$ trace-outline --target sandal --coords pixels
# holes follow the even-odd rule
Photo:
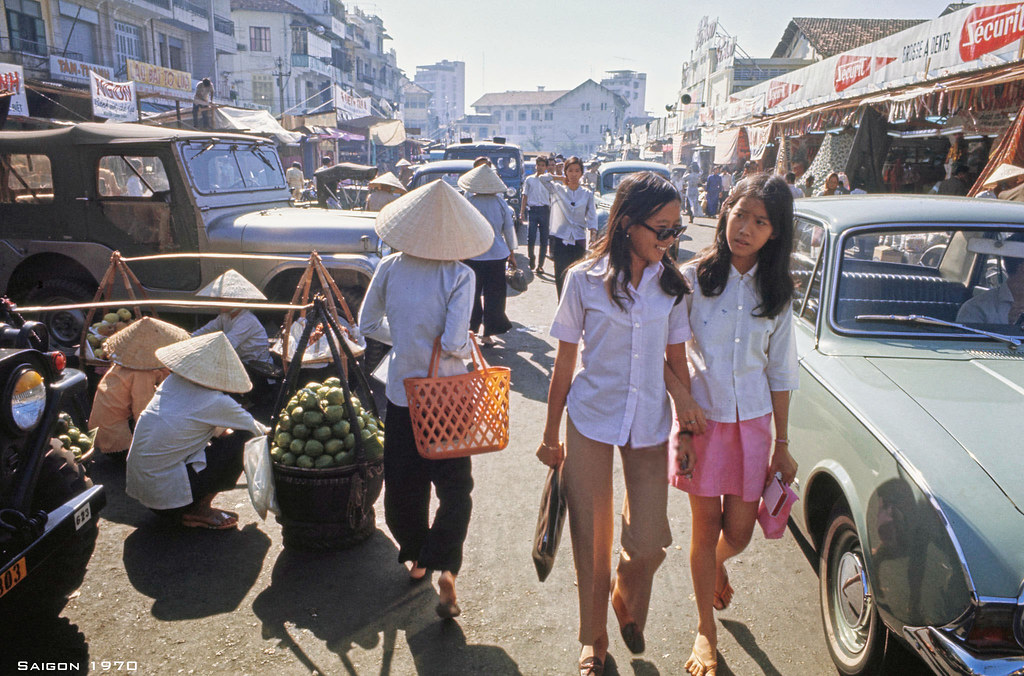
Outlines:
[[[409,580],[411,584],[418,584],[428,579],[428,571],[424,568],[418,566],[417,562],[410,562],[411,566],[408,571]]]
[[[716,588],[714,592],[713,603],[713,607],[717,610],[721,611],[727,609],[730,605],[734,594],[734,590],[729,582],[727,573],[725,576],[725,586],[721,589]]]
[[[219,510],[214,510],[208,517],[195,514],[186,513],[181,516],[181,525],[187,527],[202,528],[218,530],[230,529],[235,527],[238,522],[237,517],[229,513]]]
[[[461,609],[457,603],[454,581],[454,576],[449,573],[442,573],[438,580],[438,586],[441,593],[441,597],[435,608],[437,615],[443,619],[452,619],[461,615]]]
[[[580,676],[602,676],[604,672],[604,665],[601,659],[594,656],[590,656],[580,661],[578,667]]]
[[[687,661],[684,666],[691,676],[704,676],[717,673],[717,659],[706,664],[695,652],[691,652],[691,656]]]
[[[645,641],[643,633],[636,622],[629,618],[628,610],[626,611],[623,604],[615,592],[615,587],[613,586],[611,601],[613,610],[620,625],[620,633],[625,644],[632,654],[640,654],[644,652],[645,648]]]

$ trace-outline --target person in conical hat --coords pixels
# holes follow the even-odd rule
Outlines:
[[[266,330],[258,319],[251,311],[239,308],[225,308],[212,320],[192,333],[193,338],[222,330],[244,363],[258,362],[269,365],[274,365],[269,350],[269,342]],[[233,301],[256,300],[267,300],[265,295],[242,275],[233,269],[229,269],[197,293],[196,297]]]
[[[219,492],[234,488],[241,473],[244,442],[253,434],[264,434],[267,430],[227,393],[246,393],[252,385],[236,352],[223,332],[215,332],[168,345],[155,351],[156,357],[170,372],[139,417],[127,458],[126,493],[160,515],[188,527],[219,529],[233,528],[237,524],[238,514],[212,507],[212,501]]]
[[[158,386],[170,372],[155,356],[156,349],[190,338],[188,332],[176,326],[151,317],[143,317],[109,337],[104,346],[112,355],[112,363],[99,382],[93,402],[87,428],[96,430],[95,446],[104,454],[113,454],[123,461],[132,439],[131,422],[137,419],[151,399]]]
[[[386,523],[399,545],[399,561],[409,565],[409,575],[414,581],[426,579],[428,569],[441,571],[439,583],[441,599],[436,611],[445,618],[459,614],[454,582],[462,564],[462,551],[470,520],[472,480],[470,457],[427,461],[417,454],[404,382],[405,378],[427,376],[435,338],[440,338],[439,376],[466,373],[465,358],[470,357],[469,322],[473,304],[474,272],[460,260],[483,254],[493,244],[494,231],[477,209],[446,182],[438,180],[412,191],[388,205],[377,215],[376,230],[386,244],[398,251],[381,260],[367,290],[358,320],[363,335],[392,345],[386,388],[387,404],[384,459]],[[431,526],[427,499],[433,484],[440,504]]]
[[[506,333],[512,326],[506,314],[507,288],[505,276],[506,265],[514,269],[516,265],[514,253],[517,246],[514,213],[505,200],[506,186],[490,164],[482,164],[459,177],[459,185],[466,193],[468,201],[481,213],[491,226],[493,234],[491,247],[484,253],[465,261],[475,274],[474,306],[470,321],[470,330],[479,334],[482,322],[483,328],[481,340],[484,344],[493,344],[495,335]]]
[[[368,183],[369,190],[366,201],[365,210],[378,212],[386,205],[408,191],[399,179],[390,171],[375,178]]]

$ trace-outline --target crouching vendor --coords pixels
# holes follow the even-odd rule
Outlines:
[[[273,365],[269,349],[269,340],[265,329],[258,319],[251,311],[238,308],[222,310],[218,316],[192,333],[193,337],[209,334],[219,330],[223,332],[244,364],[256,362]],[[196,296],[230,301],[251,300],[267,300],[265,295],[242,275],[233,269],[229,269],[198,292]]]
[[[253,434],[263,434],[267,430],[226,393],[248,392],[252,385],[238,357],[224,333],[216,332],[163,347],[155,355],[171,373],[162,383],[138,420],[127,460],[126,493],[158,514],[178,521],[184,526],[217,529],[233,528],[237,524],[238,514],[211,507],[217,493],[234,488],[242,470],[244,442]],[[235,430],[229,434],[221,434],[225,430]]]
[[[151,317],[144,317],[109,337],[105,347],[111,354],[111,365],[98,384],[88,424],[89,429],[97,429],[96,446],[103,453],[117,456],[122,462],[132,440],[131,422],[137,419],[152,398],[158,386],[169,373],[155,355],[157,349],[190,338],[184,329]]]

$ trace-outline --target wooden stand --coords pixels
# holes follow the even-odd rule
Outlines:
[[[119,251],[114,251],[111,255],[110,264],[100,282],[96,293],[93,299],[94,303],[113,301],[113,292],[115,284],[119,279],[126,292],[128,303],[133,308],[135,319],[142,318],[142,313],[140,307],[133,303],[138,300],[136,293],[136,287],[144,300],[149,300],[149,297],[140,281],[130,269]],[[110,360],[101,360],[87,355],[87,351],[92,352],[87,343],[87,336],[98,307],[93,307],[88,310],[83,324],[79,348],[79,356],[82,364],[101,365],[108,365]],[[157,316],[156,312],[152,311],[153,317]]]

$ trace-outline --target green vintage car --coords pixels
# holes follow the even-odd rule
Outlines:
[[[996,200],[878,195],[799,200],[796,204],[792,273],[796,286],[794,305],[801,387],[793,396],[790,421],[791,450],[799,466],[794,524],[818,554],[823,625],[832,659],[843,674],[893,673],[885,664],[895,640],[903,642],[939,674],[1024,674],[1024,336],[1017,298],[1024,294],[1024,204]]]

